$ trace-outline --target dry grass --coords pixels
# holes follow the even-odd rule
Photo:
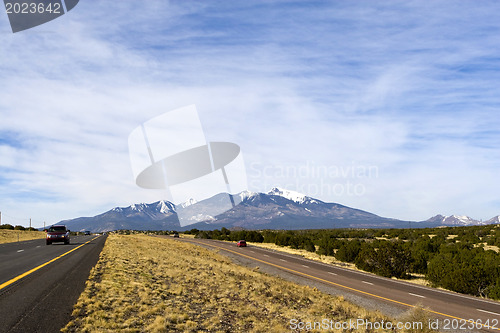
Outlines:
[[[355,264],[343,262],[336,259],[335,257],[331,256],[320,255],[314,252],[310,252],[303,249],[293,249],[289,247],[276,245],[272,243],[262,243],[246,242],[250,245],[264,248],[273,250],[287,253],[301,256],[308,259],[319,261],[324,263],[336,265],[349,268],[351,269],[358,270],[355,265]]]
[[[318,322],[325,319],[341,322],[361,318],[374,322],[390,320],[379,313],[371,312],[349,303],[342,298],[321,293],[316,289],[298,285],[233,263],[228,258],[201,247],[167,238],[159,238],[140,235],[109,235],[99,261],[92,271],[85,289],[74,308],[72,321],[62,330],[66,332],[105,332],[109,331],[132,332],[290,332],[290,319],[297,319],[306,322]],[[363,328],[350,332],[368,332]]]
[[[500,250],[499,247],[498,247],[494,245],[487,245],[487,243],[486,242],[482,242],[484,243],[474,244],[474,247],[480,247],[482,245],[485,251],[490,250],[491,250],[495,252],[499,253]]]
[[[21,241],[32,240],[37,239],[41,239],[45,238],[45,232],[41,231],[32,231],[18,230],[14,230],[0,229],[0,244]]]

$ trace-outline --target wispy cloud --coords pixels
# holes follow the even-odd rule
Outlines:
[[[354,2],[316,3],[287,1],[242,3],[201,1],[177,2],[160,1],[100,3],[85,1],[65,16],[43,26],[22,33],[10,34],[7,21],[0,22],[0,104],[0,208],[5,214],[50,222],[79,215],[92,215],[117,205],[162,199],[165,193],[139,189],[134,184],[128,156],[127,135],[139,124],[163,112],[195,102],[209,139],[240,143],[254,190],[266,190],[265,186],[280,185],[307,192],[327,201],[334,201],[397,218],[421,220],[438,213],[465,214],[484,219],[499,214],[500,122],[500,27],[497,2]],[[379,172],[367,176],[315,177],[309,172],[318,167],[341,168],[375,166]],[[363,185],[363,195],[351,195],[322,189],[349,182]],[[286,165],[289,171],[261,177],[266,165],[270,171]],[[311,170],[304,176],[291,173],[305,165]]]

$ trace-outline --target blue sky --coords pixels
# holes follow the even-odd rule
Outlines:
[[[79,216],[91,216],[117,206],[164,199],[164,192],[139,189],[134,183],[128,153],[127,136],[135,127],[155,116],[186,105],[196,104],[208,139],[239,143],[246,163],[250,191],[266,191],[276,185],[331,202],[337,202],[388,217],[421,221],[439,213],[465,215],[484,220],[500,214],[500,22],[498,1],[364,1],[127,1],[107,2],[83,0],[72,11],[50,23],[12,35],[6,13],[0,15],[0,203],[5,223],[23,224],[30,216],[37,226]]]

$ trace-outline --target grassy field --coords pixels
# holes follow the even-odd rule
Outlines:
[[[326,318],[335,322],[343,322],[360,318],[373,322],[386,321],[390,319],[379,313],[371,312],[349,303],[342,298],[324,294],[315,289],[295,284],[233,263],[227,258],[204,248],[170,239],[139,235],[109,235],[99,261],[92,271],[85,289],[74,308],[72,319],[62,331],[67,332],[99,332],[106,331],[141,332],[290,332],[290,320],[295,319],[306,322],[320,321]],[[411,320],[422,316],[418,311],[409,315]],[[368,332],[364,327],[350,332]]]
[[[32,231],[18,230],[14,230],[0,229],[0,244],[5,243],[17,242],[18,240],[21,241],[37,239],[41,239],[45,238],[45,232],[41,231]]]

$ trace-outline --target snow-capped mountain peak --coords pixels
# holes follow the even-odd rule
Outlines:
[[[468,216],[454,215],[453,215],[446,218],[450,220],[459,222],[460,224],[467,225],[476,225],[481,224],[480,221],[475,220]]]
[[[190,198],[190,199],[184,202],[177,205],[178,206],[182,207],[180,208],[185,208],[192,205],[196,204],[198,201],[193,198]]]
[[[240,202],[250,198],[258,195],[258,193],[257,192],[253,192],[247,190],[240,192],[238,195],[240,200],[239,200]]]
[[[132,204],[130,207],[132,210],[139,211],[139,212],[144,211],[146,204],[142,203],[138,204]]]
[[[110,211],[117,212],[131,212],[129,211],[140,213],[144,213],[149,212],[156,211],[163,214],[167,214],[175,212],[175,206],[169,201],[162,200],[150,204],[144,203],[133,204],[129,206],[125,207],[115,207]]]
[[[159,212],[162,213],[166,213],[175,211],[175,205],[168,201],[162,200],[158,202],[157,207],[159,208]]]
[[[440,223],[444,225],[455,226],[463,226],[476,225],[480,225],[485,224],[480,221],[474,219],[468,216],[462,215],[451,215],[449,216],[437,215],[428,220],[429,221],[436,222]]]
[[[490,219],[485,222],[487,224],[500,224],[500,215],[498,215]]]
[[[292,201],[299,203],[303,203],[311,199],[307,196],[298,192],[293,191],[280,188],[276,187],[274,188],[273,188],[265,194],[280,196]]]

